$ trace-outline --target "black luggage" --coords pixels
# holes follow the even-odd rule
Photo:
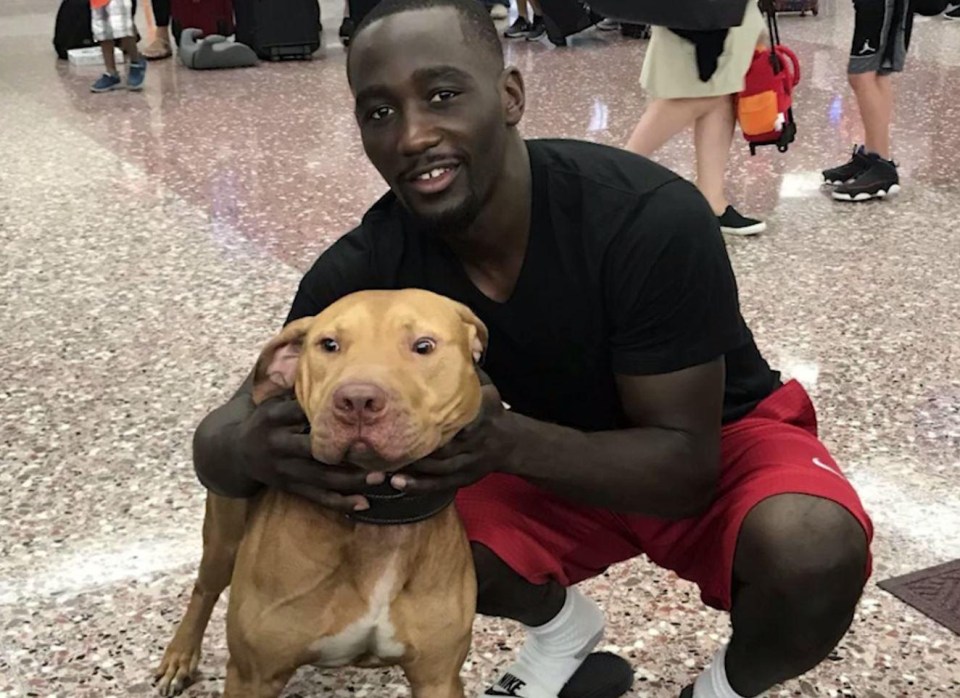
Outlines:
[[[586,3],[581,0],[541,0],[540,4],[544,17],[547,37],[555,46],[565,46],[567,37],[580,32],[600,22],[604,18],[594,13]]]
[[[774,5],[776,12],[781,14],[788,13],[798,13],[804,17],[808,11],[815,16],[819,14],[819,0],[775,0]]]
[[[68,58],[67,52],[71,49],[89,47],[97,45],[93,39],[91,23],[91,12],[89,0],[63,0],[58,11],[56,18],[53,44],[59,58],[64,60]]]
[[[310,59],[320,46],[320,9],[318,0],[233,0],[236,26],[236,41],[250,46],[261,59],[267,60]]]

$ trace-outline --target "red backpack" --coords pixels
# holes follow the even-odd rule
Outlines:
[[[781,44],[775,14],[771,12],[767,15],[772,47],[756,50],[745,80],[745,87],[737,98],[737,116],[744,138],[749,144],[751,155],[755,155],[758,146],[776,145],[780,152],[786,152],[790,144],[795,140],[797,130],[792,111],[792,94],[800,79],[800,64],[794,52]]]

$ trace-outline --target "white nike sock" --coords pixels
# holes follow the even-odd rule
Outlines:
[[[726,674],[725,661],[727,645],[724,645],[716,654],[710,664],[698,678],[694,687],[693,698],[744,698],[731,687]]]
[[[527,638],[516,660],[485,695],[514,696],[518,698],[554,698],[600,641],[603,635],[604,625],[603,614],[597,604],[572,587],[567,589],[566,601],[560,612],[547,624],[533,628],[526,627]]]

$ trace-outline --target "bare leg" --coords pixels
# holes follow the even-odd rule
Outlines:
[[[725,171],[735,127],[735,110],[732,96],[714,97],[715,104],[712,109],[696,120],[694,128],[695,146],[697,166],[697,185],[717,215],[722,215],[728,204],[724,191]]]
[[[136,37],[130,36],[132,37],[124,37],[121,41],[121,47],[130,62],[136,62],[140,60],[139,52],[138,51]]]
[[[697,98],[695,99],[656,99],[649,105],[634,130],[626,146],[627,150],[649,157],[675,135],[685,129],[711,108],[714,98]]]
[[[890,125],[893,107],[893,91],[890,76],[880,76],[876,73],[850,74],[849,81],[856,96],[861,117],[865,132],[865,147],[867,151],[879,154],[882,158],[890,159]]]
[[[518,16],[524,18],[528,18],[528,5],[527,0],[517,0],[517,4]]]
[[[726,655],[726,672],[732,688],[742,696],[755,696],[776,684],[804,673],[817,665],[827,657],[849,628],[865,582],[868,550],[864,530],[852,515],[835,503],[809,496],[790,494],[771,497],[755,507],[743,522],[736,550],[734,572],[736,587],[732,612],[733,636]]]
[[[106,72],[112,75],[116,75],[118,74],[114,52],[115,46],[115,42],[112,40],[105,40],[100,43],[105,66]]]

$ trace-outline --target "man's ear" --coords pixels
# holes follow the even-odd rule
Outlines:
[[[314,318],[306,317],[292,322],[283,328],[280,333],[268,342],[261,352],[254,371],[253,402],[257,404],[293,389],[295,383],[297,367],[304,339]]]
[[[522,76],[516,67],[510,66],[505,69],[501,77],[501,92],[506,124],[511,127],[516,127],[520,122],[525,112],[525,88]]]

